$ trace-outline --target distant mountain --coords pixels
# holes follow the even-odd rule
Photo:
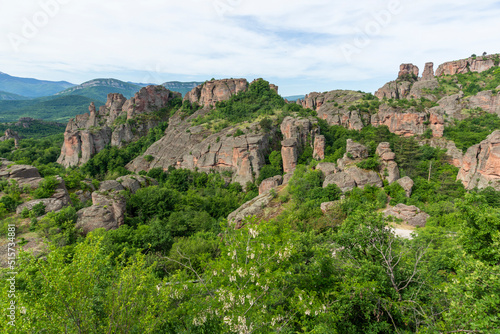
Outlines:
[[[47,121],[65,122],[76,115],[88,112],[88,107],[91,102],[95,102],[97,108],[105,103],[101,101],[82,96],[73,95],[67,96],[57,96],[45,97],[28,100],[6,100],[0,101],[0,122],[15,122],[21,117],[30,117]]]
[[[203,84],[203,82],[186,82],[173,81],[169,82],[166,82],[162,84],[164,87],[172,91],[178,92],[182,94],[183,96],[197,86]]]
[[[110,78],[108,79],[97,79],[91,80],[74,87],[69,88],[56,94],[56,96],[65,96],[74,95],[83,96],[98,101],[106,101],[108,93],[119,93],[123,95],[128,99],[132,97],[135,93],[139,91],[142,86]]]
[[[0,100],[24,100],[29,99],[29,98],[19,95],[2,91],[0,91]]]
[[[305,95],[293,95],[295,96],[291,96],[283,97],[283,98],[288,100],[289,101],[297,101],[299,99],[304,99],[305,97]]]
[[[74,86],[74,84],[64,81],[59,81],[59,82],[17,77],[11,76],[7,74],[0,72],[0,91],[11,93],[31,98],[46,96],[49,96],[68,88]]]

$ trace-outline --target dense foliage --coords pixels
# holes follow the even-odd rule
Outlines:
[[[473,116],[460,121],[457,121],[455,125],[450,127],[446,127],[444,131],[444,136],[449,139],[455,142],[456,146],[464,152],[470,147],[477,144],[486,139],[489,134],[495,130],[500,129],[500,118],[495,114],[490,114],[480,110],[471,110]]]
[[[64,133],[66,125],[61,123],[51,122],[47,122],[39,120],[35,120],[27,122],[4,123],[0,123],[0,134],[4,133],[8,128],[18,133],[21,138],[32,138],[37,139],[42,138],[53,135],[60,134]],[[23,123],[27,123],[27,127],[23,126]]]
[[[368,147],[369,158],[355,162],[358,167],[380,173],[381,162],[375,151],[380,142],[389,142],[402,176],[410,176],[415,183],[410,197],[397,182],[380,187],[368,186],[343,192],[333,183],[323,188],[325,176],[317,167],[310,147],[300,149],[296,170],[286,185],[270,190],[268,203],[257,217],[247,217],[236,227],[225,218],[237,208],[258,195],[257,186],[266,178],[283,174],[282,155],[276,148],[265,153],[265,164],[255,182],[242,185],[228,182],[229,175],[170,168],[155,168],[139,174],[155,179],[135,192],[121,191],[126,203],[124,224],[113,230],[96,229],[85,237],[75,227],[80,209],[91,204],[79,202],[77,194],[99,186],[99,182],[130,173],[124,166],[162,137],[167,123],[161,124],[139,140],[122,148],[107,147],[81,167],[65,169],[55,163],[61,144],[61,135],[37,139],[22,139],[20,149],[14,149],[12,141],[0,143],[0,155],[12,161],[36,165],[45,177],[36,190],[22,189],[14,182],[0,181],[0,236],[8,235],[8,224],[16,224],[19,244],[34,247],[23,239],[37,235],[49,249],[37,248],[34,253],[20,252],[16,282],[16,328],[10,327],[7,316],[0,317],[0,331],[17,333],[322,333],[500,333],[500,283],[500,194],[492,188],[467,192],[456,179],[458,168],[448,165],[446,151],[419,144],[418,139],[395,136],[384,126],[366,126],[360,132],[329,125],[320,118],[319,127],[326,140],[325,162],[335,162],[345,154],[347,138]],[[314,112],[295,104],[286,105],[264,80],[258,80],[245,92],[236,95],[196,122],[221,122],[234,123],[258,120],[262,129],[270,131],[287,115],[313,116]],[[390,227],[401,222],[383,216],[380,210],[400,203],[414,205],[430,215],[426,227],[415,229],[411,239],[398,238]],[[484,115],[459,122],[445,132],[462,150],[478,142],[497,125],[498,117]],[[17,206],[29,199],[50,197],[58,184],[55,174],[63,176],[74,204],[56,212],[47,212],[43,204],[15,215]],[[357,107],[369,112],[380,103],[367,93]],[[176,101],[179,112],[190,115],[198,110],[198,106]],[[429,101],[393,102],[395,108],[428,106]],[[0,293],[5,297],[10,287],[4,269],[1,273]],[[0,297],[0,308],[7,310],[9,299]],[[329,202],[328,209],[320,205]]]

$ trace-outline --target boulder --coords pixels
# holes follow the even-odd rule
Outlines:
[[[381,164],[380,169],[380,174],[384,176],[384,177],[388,182],[390,184],[399,179],[400,175],[398,166],[395,160],[395,155],[392,151],[388,142],[383,142],[378,145],[376,150],[376,154],[380,157]]]
[[[500,130],[496,130],[482,142],[469,148],[464,156],[462,165],[457,177],[462,182],[466,189],[470,190],[475,188],[482,189],[491,186],[496,190],[500,190]]]
[[[273,177],[263,180],[259,186],[259,195],[261,195],[264,193],[276,188],[282,184],[283,182],[283,177],[280,175],[278,175]]]
[[[340,171],[335,163],[318,163],[320,164],[316,165],[315,169],[318,170],[322,171],[325,177],[331,174],[332,174],[336,173]]]
[[[412,193],[412,189],[414,185],[414,183],[412,179],[410,177],[406,176],[402,178],[397,180],[397,183],[405,190],[406,196],[406,197],[410,197]]]
[[[356,188],[356,183],[354,179],[349,173],[344,172],[340,172],[335,174],[331,174],[327,176],[326,177],[323,183],[323,188],[327,188],[326,187],[331,184],[334,184],[338,186],[342,192],[346,192],[352,190],[355,186]]]
[[[129,190],[132,194],[136,192],[138,190],[143,187],[154,185],[158,185],[158,182],[154,179],[146,176],[134,175],[126,175],[128,176],[123,176],[116,179],[116,181],[120,183],[125,189]]]
[[[109,181],[104,181],[100,183],[99,188],[99,192],[118,191],[120,191],[125,190],[125,189],[120,182],[112,180],[107,180]]]
[[[350,157],[352,159],[364,159],[368,157],[368,151],[367,147],[359,143],[354,142],[352,139],[347,139],[346,150],[346,155]]]
[[[77,222],[75,226],[76,230],[81,230],[82,234],[85,235],[94,230],[100,228],[104,228],[105,230],[109,230],[118,228],[118,225],[113,213],[112,208],[108,207],[94,205],[89,207],[84,208],[77,212]]]
[[[356,187],[363,188],[367,185],[375,186],[380,188],[383,187],[383,183],[381,179],[378,174],[374,171],[370,170],[364,170],[355,166],[347,169],[343,172],[348,174],[355,181]]]
[[[320,207],[322,212],[325,214],[331,209],[338,205],[339,201],[333,201],[331,202],[327,202],[321,203]]]
[[[423,227],[426,225],[427,219],[431,216],[424,212],[423,212],[415,206],[409,206],[400,203],[393,207],[390,207],[383,211],[384,215],[387,217],[391,216],[397,219],[400,219],[407,224],[416,227]]]
[[[65,205],[61,200],[53,198],[48,198],[44,199],[38,199],[29,201],[20,205],[16,208],[16,213],[19,214],[25,209],[30,210],[32,210],[34,206],[40,204],[38,203],[43,203],[45,207],[45,213],[52,212],[56,212],[61,210]]]
[[[270,192],[266,192],[245,203],[235,211],[228,215],[228,222],[233,225],[238,229],[242,227],[243,220],[247,217],[256,216],[263,212],[264,208],[273,200],[273,196]]]
[[[37,168],[29,165],[17,165],[12,162],[6,160],[2,160],[2,164],[0,166],[0,178],[4,178],[13,179],[17,180],[18,182],[23,179],[36,178],[41,178],[40,174]]]

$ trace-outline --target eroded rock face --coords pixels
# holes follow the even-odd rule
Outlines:
[[[423,212],[415,206],[409,206],[400,203],[393,207],[389,207],[389,208],[383,211],[386,217],[391,216],[397,219],[403,220],[406,224],[417,227],[423,227],[426,225],[427,219],[431,216]]]
[[[448,157],[447,162],[456,167],[462,167],[463,155],[464,155],[462,151],[458,149],[453,141],[447,140],[444,138],[433,138],[433,139],[422,142],[422,144],[427,144],[432,147],[436,148],[445,149]]]
[[[263,180],[259,186],[259,195],[261,195],[264,193],[276,188],[282,184],[283,182],[283,176],[279,175]]]
[[[158,185],[158,182],[154,179],[146,176],[134,175],[128,175],[126,176],[118,177],[116,181],[120,183],[125,189],[129,190],[132,194],[134,193],[141,188],[145,187],[150,186]]]
[[[323,160],[325,157],[325,152],[326,140],[324,136],[323,135],[319,135],[315,137],[314,141],[313,158],[317,160]]]
[[[259,215],[268,204],[273,200],[273,195],[269,192],[264,192],[264,193],[253,199],[245,203],[235,211],[228,215],[228,222],[233,225],[237,229],[242,227],[243,221],[246,217],[249,217]]]
[[[3,141],[5,141],[10,139],[14,139],[16,149],[17,148],[18,148],[20,138],[17,132],[10,129],[7,129],[4,134],[4,136],[0,137],[0,142]]]
[[[376,149],[376,153],[380,158],[381,163],[380,172],[388,182],[390,184],[399,179],[400,175],[398,166],[395,160],[395,155],[390,148],[390,144],[386,142],[381,142]]]
[[[354,166],[346,169],[342,172],[337,173],[328,175],[323,183],[323,187],[326,187],[330,184],[335,184],[344,192],[349,191],[356,187],[362,188],[366,185],[369,185],[378,187],[382,187],[383,183],[377,173],[373,171],[364,170]]]
[[[408,112],[402,113],[398,112],[392,108],[384,105],[380,109],[379,113],[372,115],[371,123],[374,127],[385,125],[389,128],[390,132],[394,133],[398,135],[408,137],[416,135],[422,135],[427,128],[425,124],[428,118],[427,113],[421,113],[414,111],[411,108]]]
[[[320,163],[316,166],[316,170],[321,170],[323,173],[325,177],[331,174],[332,174],[336,173],[340,171],[336,165],[335,163]]]
[[[162,86],[145,86],[128,101],[122,94],[108,94],[106,105],[100,106],[98,113],[93,102],[89,107],[89,113],[79,115],[69,121],[64,136],[64,142],[57,162],[66,167],[81,165],[89,160],[94,155],[102,150],[109,144],[120,147],[147,134],[150,129],[158,125],[161,120],[156,117],[141,117],[141,115],[159,110],[168,106],[168,102],[176,97],[180,97],[179,93],[170,92]],[[128,119],[132,121],[125,123]]]
[[[490,186],[497,190],[500,190],[500,129],[491,134],[488,138],[479,144],[469,148],[464,156],[462,165],[457,177],[458,180],[462,181],[466,189],[470,190],[476,188],[482,189]]]
[[[434,90],[440,86],[438,80],[433,78],[434,79],[424,80],[418,81],[413,84],[410,90],[409,97],[417,99],[424,98],[435,102],[437,99],[435,95],[431,93]]]
[[[237,126],[226,128],[217,133],[213,133],[202,126],[191,126],[190,121],[209,112],[211,110],[207,107],[198,111],[189,117],[184,119],[178,113],[169,120],[169,126],[165,132],[165,136],[148,148],[144,155],[137,158],[127,165],[126,168],[133,171],[149,170],[153,168],[161,168],[166,170],[171,166],[193,170],[197,169],[206,172],[213,170],[220,172],[232,172],[232,182],[238,182],[244,186],[248,182],[253,182],[259,175],[260,170],[265,164],[265,154],[269,152],[272,146],[279,143],[275,129],[268,132],[263,131],[257,122],[250,125],[248,129],[243,130],[244,134],[239,136],[234,136],[238,128]],[[145,156],[152,156],[152,161],[146,161]]]
[[[38,188],[41,182],[44,180],[41,176],[37,168],[29,165],[16,165],[12,162],[2,158],[0,158],[0,179],[5,179],[8,181],[14,181],[18,183],[19,187],[23,188],[27,187],[33,190]],[[58,183],[54,192],[49,199],[43,199],[44,204],[48,205],[49,207],[46,212],[59,210],[63,207],[71,204],[70,196],[65,186],[65,182],[60,176],[56,176]],[[35,205],[39,203],[37,199],[24,204],[30,209]],[[22,206],[21,211],[25,208]]]
[[[409,97],[412,85],[412,83],[408,81],[393,81],[386,84],[381,88],[374,94],[377,98],[381,99],[385,98],[390,99],[401,99]]]
[[[317,121],[313,119],[293,117],[287,116],[283,121],[280,128],[284,138],[282,142],[282,150],[281,150],[283,162],[283,168],[285,173],[290,173],[295,169],[299,156],[307,145],[312,145],[319,133],[319,129],[317,126]],[[323,155],[324,157],[324,150]]]
[[[216,102],[228,100],[231,96],[248,89],[248,83],[246,79],[226,79],[222,80],[207,81],[203,84],[196,87],[184,96],[184,100],[188,100],[192,103],[197,103],[200,105],[209,106],[213,106]],[[273,85],[277,89],[277,87]]]
[[[410,177],[406,176],[402,178],[397,180],[397,181],[401,187],[405,190],[406,196],[406,197],[410,197],[412,193],[412,191],[414,184],[413,180]]]
[[[430,80],[434,80],[435,76],[434,75],[434,70],[433,68],[434,64],[433,62],[429,62],[425,64],[425,66],[424,70],[422,74],[421,80],[424,81]]]
[[[418,78],[419,72],[419,68],[416,66],[412,64],[401,64],[400,66],[400,70],[398,74],[398,78],[401,79],[413,78],[414,79]]]
[[[446,62],[440,65],[436,71],[436,76],[449,75],[459,74],[463,74],[471,72],[477,72],[479,73],[487,70],[495,66],[493,58],[496,56],[494,55],[487,55],[489,56],[481,57],[464,59],[456,61]]]
[[[491,91],[481,91],[477,95],[469,97],[465,101],[470,109],[481,108],[487,112],[496,114],[500,116],[500,91],[495,94]]]
[[[81,231],[83,235],[86,235],[92,231],[99,228],[103,228],[109,230],[118,228],[117,222],[116,222],[112,208],[108,207],[100,206],[94,206],[94,205],[83,209],[77,212],[77,222],[75,226],[76,229]]]
[[[62,209],[65,205],[64,204],[61,200],[53,198],[48,198],[46,199],[38,199],[27,202],[20,205],[16,208],[16,212],[17,214],[21,214],[24,209],[31,210],[32,210],[34,206],[40,204],[38,203],[42,203],[45,207],[45,213],[58,211]]]

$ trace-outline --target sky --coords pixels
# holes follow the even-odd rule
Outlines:
[[[414,63],[422,71],[426,62],[434,62],[435,67],[444,62],[468,57],[472,54],[499,53],[500,1],[490,0],[471,1],[457,0],[366,0],[348,1],[326,0],[162,0],[20,0],[0,0],[0,71],[15,76],[58,81],[63,80],[77,84],[96,78],[114,78],[127,81],[159,84],[168,81],[204,81],[213,78],[263,78],[278,85],[282,96],[299,95],[336,89],[351,89],[373,92],[387,82],[396,78],[400,63]]]

